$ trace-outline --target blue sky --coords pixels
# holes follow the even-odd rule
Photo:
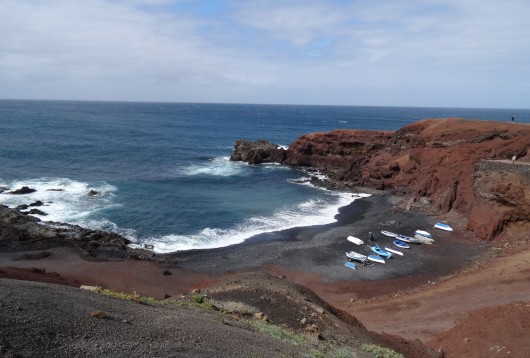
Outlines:
[[[526,0],[388,0],[353,0],[303,1],[251,0],[243,1],[221,0],[202,1],[194,0],[0,0],[0,98],[199,102],[315,104],[467,107],[530,108],[530,1]]]

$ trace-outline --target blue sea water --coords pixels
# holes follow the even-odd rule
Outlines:
[[[456,117],[489,120],[508,121],[515,114],[518,122],[529,122],[530,110],[327,106],[102,102],[0,100],[0,186],[16,189],[24,185],[37,189],[35,193],[18,196],[0,193],[0,203],[12,207],[40,200],[47,205],[41,208],[48,216],[38,216],[43,220],[67,222],[120,233],[139,245],[153,244],[157,252],[220,247],[239,243],[256,234],[300,226],[331,223],[339,208],[353,201],[352,196],[328,191],[297,183],[305,173],[276,165],[253,166],[228,160],[236,140],[242,138],[253,140],[264,139],[286,146],[305,133],[343,128],[395,130],[418,119]],[[89,190],[97,190],[98,196],[87,196]]]

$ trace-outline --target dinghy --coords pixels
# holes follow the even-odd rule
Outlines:
[[[436,228],[447,231],[453,231],[453,228],[450,226],[444,223],[436,223],[434,226],[434,228]]]
[[[420,244],[420,241],[414,238],[407,236],[399,234],[396,238],[404,242],[415,244]]]
[[[351,262],[345,262],[344,265],[345,266],[351,269],[356,270],[357,268],[355,264]]]
[[[363,263],[367,260],[367,256],[353,251],[351,251],[346,253],[346,256],[351,259],[359,262]]]
[[[389,252],[381,248],[377,245],[373,246],[369,246],[371,250],[380,256],[388,258],[391,258],[392,256],[393,255]]]
[[[424,244],[433,244],[435,243],[434,239],[425,237],[426,236],[419,235],[417,234],[413,237],[421,243]]]
[[[387,231],[383,230],[381,230],[381,234],[382,234],[389,237],[397,237],[397,234]]]
[[[377,255],[368,255],[368,260],[375,262],[376,262],[380,263],[385,264],[385,260],[381,257]]]
[[[426,237],[432,239],[432,235],[426,231],[422,230],[416,230],[415,233],[415,235],[420,235],[424,237]]]
[[[403,256],[403,253],[400,251],[390,248],[386,246],[385,247],[384,249],[389,252],[393,254],[394,254],[398,255]]]
[[[364,244],[364,241],[356,237],[352,236],[348,236],[347,239],[349,241],[357,245],[361,245]]]
[[[396,239],[394,241],[393,239],[393,244],[398,247],[401,248],[406,249],[410,249],[410,245],[400,240]]]

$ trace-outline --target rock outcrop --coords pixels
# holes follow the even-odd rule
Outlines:
[[[8,192],[8,194],[19,195],[29,194],[35,192],[36,190],[32,188],[26,187],[28,186],[24,186],[20,188],[12,191],[10,192]]]
[[[26,215],[15,209],[0,205],[0,249],[7,251],[14,251],[30,247],[34,249],[45,249],[51,247],[63,245],[75,245],[85,252],[88,256],[102,258],[120,259],[125,258],[140,258],[149,259],[155,256],[154,252],[129,247],[129,240],[117,234],[96,230],[90,230],[78,226],[63,223],[43,222],[39,219],[30,215]]]
[[[395,131],[340,130],[323,133],[315,133],[304,135],[290,145],[283,158],[277,161],[283,164],[298,167],[311,167],[321,170],[334,182],[344,187],[361,187],[385,190],[410,198],[408,208],[429,211],[440,215],[455,211],[468,219],[466,227],[482,239],[493,239],[509,224],[519,223],[528,224],[530,205],[530,194],[527,177],[530,166],[530,125],[486,121],[475,121],[451,118],[419,121]],[[479,163],[485,160],[505,161],[503,169],[490,170]],[[510,170],[511,166],[520,166],[519,170]],[[273,157],[261,153],[263,157]]]
[[[238,140],[235,144],[235,148],[229,160],[247,162],[251,164],[270,163],[279,163],[284,160],[286,151],[279,146],[264,140],[253,142],[246,140]]]

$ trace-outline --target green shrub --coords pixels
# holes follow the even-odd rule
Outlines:
[[[373,344],[364,344],[360,347],[365,351],[371,353],[374,357],[379,358],[406,358],[401,354],[396,352],[391,349],[383,347]]]

